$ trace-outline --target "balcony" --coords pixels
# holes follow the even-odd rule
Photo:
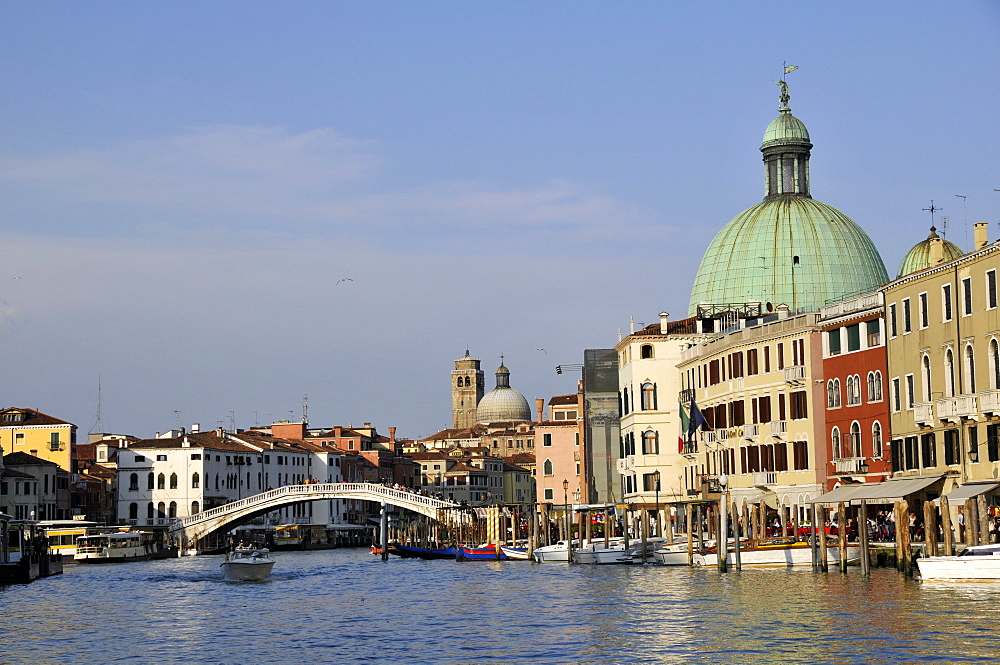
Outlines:
[[[679,391],[679,395],[678,398],[680,402],[686,404],[691,402],[694,398],[694,390],[689,388]]]
[[[748,424],[742,426],[742,436],[745,440],[750,441],[754,441],[759,435],[759,424]]]
[[[681,448],[682,455],[694,455],[698,453],[698,446],[697,442],[684,442]]]
[[[859,474],[867,473],[868,469],[868,465],[865,457],[856,457],[852,458],[834,459],[835,469],[835,473],[839,475],[848,474]]]
[[[713,444],[717,442],[717,431],[698,431],[698,437],[699,441],[704,444]]]
[[[776,476],[776,472],[756,472],[753,474],[754,480],[754,486],[760,487],[777,485]]]
[[[980,407],[983,413],[996,414],[1000,414],[1000,390],[993,390],[991,391],[986,391],[979,394],[980,402]]]
[[[801,384],[806,379],[806,367],[803,365],[795,365],[795,366],[784,367],[784,377],[785,383],[795,385]]]
[[[977,407],[977,397],[974,395],[961,395],[957,396],[944,398],[936,401],[938,414],[938,418],[943,421],[954,422],[959,422],[962,418],[966,419],[979,420],[979,413]]]
[[[923,403],[914,403],[914,420],[916,425],[923,425],[932,426],[934,422],[934,404],[929,402]]]
[[[777,438],[784,438],[787,434],[787,421],[781,420],[776,421],[772,421],[769,423],[770,427],[770,436]]]

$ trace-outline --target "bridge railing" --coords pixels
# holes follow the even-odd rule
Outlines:
[[[275,499],[288,496],[338,493],[361,494],[365,493],[378,495],[404,503],[421,505],[433,508],[449,508],[458,507],[455,503],[403,490],[399,490],[376,483],[318,483],[303,485],[287,485],[203,511],[197,514],[175,520],[171,525],[172,530],[178,529],[236,511],[268,503]]]

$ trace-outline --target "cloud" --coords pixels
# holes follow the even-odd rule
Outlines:
[[[296,133],[281,127],[219,125],[194,129],[171,136],[140,139],[94,149],[69,151],[47,156],[0,154],[0,183],[20,197],[54,197],[65,204],[117,210],[125,205],[132,228],[149,233],[208,231],[213,228],[295,230],[322,233],[417,229],[423,234],[439,229],[472,229],[487,233],[512,226],[524,229],[573,229],[602,235],[625,224],[648,223],[647,215],[635,207],[581,184],[558,178],[519,188],[475,179],[433,179],[406,187],[392,183],[385,166],[390,160],[376,142],[345,137],[329,128]]]

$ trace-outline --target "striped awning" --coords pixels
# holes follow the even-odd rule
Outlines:
[[[973,498],[990,491],[1000,486],[1000,482],[992,482],[968,483],[959,487],[946,495],[949,505],[954,505],[957,503],[962,503],[969,499]]]

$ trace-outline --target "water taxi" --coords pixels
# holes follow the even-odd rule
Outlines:
[[[782,568],[802,566],[812,566],[812,544],[792,536],[740,541],[740,561],[742,567],[763,567]],[[699,551],[693,555],[693,562],[695,566],[713,567],[718,565],[717,549],[713,547]],[[857,546],[848,546],[847,551],[847,564],[856,565],[860,563],[861,549]],[[837,564],[839,557],[839,551],[835,544],[827,548],[827,564]],[[727,548],[727,564],[735,565],[735,553]]]
[[[269,550],[265,548],[237,548],[227,554],[224,561],[219,565],[222,569],[223,579],[231,581],[261,581],[269,578],[275,562],[270,556]]]
[[[38,522],[38,526],[47,538],[50,552],[61,554],[71,562],[76,553],[78,537],[99,533],[101,530],[97,523],[92,521],[72,520],[44,520]]]
[[[956,556],[935,556],[917,559],[916,561],[921,578],[926,581],[937,580],[960,581],[987,581],[1000,580],[1000,544],[993,544],[967,547]]]

